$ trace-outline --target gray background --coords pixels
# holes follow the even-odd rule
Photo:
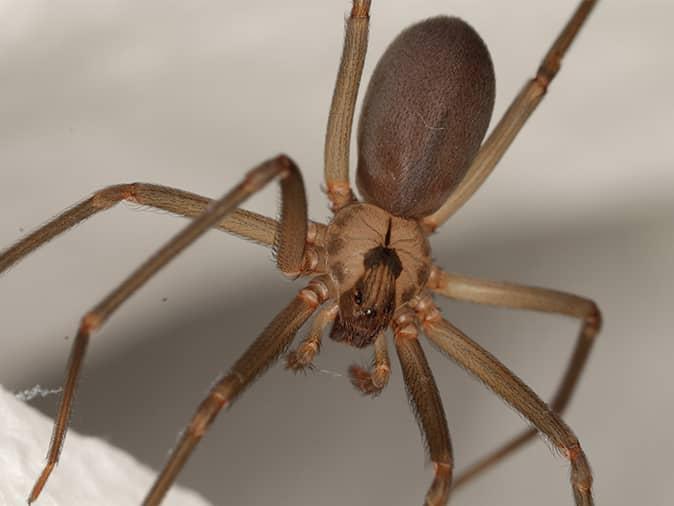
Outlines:
[[[0,244],[5,245],[98,187],[135,180],[157,182],[218,197],[255,163],[283,150],[302,166],[309,191],[311,217],[323,221],[330,216],[320,189],[324,127],[341,47],[346,1],[157,2],[12,0],[0,2]],[[604,311],[606,324],[566,419],[580,437],[595,471],[597,504],[671,504],[673,395],[671,311],[673,272],[672,65],[671,1],[602,1],[566,61],[547,98],[487,184],[433,240],[434,257],[450,271],[564,289],[594,298]],[[211,381],[238,355],[297,288],[275,272],[268,250],[212,231],[129,301],[93,340],[72,426],[105,438],[153,466],[159,466]],[[431,477],[395,364],[390,386],[376,401],[359,397],[342,375],[351,362],[366,363],[368,355],[327,342],[317,364],[327,372],[295,377],[276,366],[217,422],[180,478],[218,504],[419,504]],[[58,385],[78,318],[136,265],[184,224],[181,219],[123,204],[40,250],[0,279],[0,380],[11,389]],[[387,43],[410,22],[440,13],[458,14],[476,27],[491,48],[497,75],[497,117],[530,74],[576,3],[442,1],[374,2],[366,80]],[[444,313],[545,396],[553,390],[573,344],[578,323],[562,318],[443,302]],[[525,425],[520,417],[455,366],[427,347],[448,415],[459,469]],[[455,496],[451,504],[571,504],[567,465],[540,440]],[[270,188],[246,206],[273,216],[278,198]],[[52,413],[58,400],[53,395],[36,405]]]

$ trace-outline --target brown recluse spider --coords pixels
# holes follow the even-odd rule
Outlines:
[[[560,417],[573,393],[601,324],[600,312],[592,300],[553,290],[478,279],[446,272],[432,262],[428,237],[466,202],[488,176],[541,100],[559,69],[561,60],[597,1],[582,0],[544,58],[535,76],[528,81],[483,143],[494,103],[494,74],[488,50],[476,31],[458,18],[435,17],[410,26],[395,39],[377,64],[364,100],[358,132],[357,184],[363,200],[356,199],[349,182],[349,149],[354,109],[367,46],[370,0],[353,0],[327,127],[325,147],[325,183],[334,218],[326,225],[308,221],[305,189],[298,166],[286,155],[275,156],[252,169],[240,184],[217,201],[169,187],[142,183],[111,185],[64,212],[0,254],[0,273],[76,223],[126,200],[194,219],[82,318],[72,349],[47,461],[30,494],[29,503],[37,499],[58,460],[68,426],[74,394],[89,339],[121,305],[167,263],[212,227],[218,228],[273,248],[279,270],[290,278],[313,276],[225,374],[215,383],[194,414],[143,504],[156,505],[160,502],[215,417],[287,349],[302,325],[317,311],[308,335],[286,358],[288,368],[297,371],[310,367],[327,328],[331,325],[330,338],[361,348],[374,344],[374,361],[370,370],[355,366],[348,369],[353,383],[364,394],[377,395],[389,381],[390,369],[385,333],[390,327],[410,401],[427,444],[435,475],[425,499],[425,505],[446,505],[451,491],[521,447],[539,431],[570,463],[572,489],[576,505],[592,505],[592,473],[578,439]],[[491,354],[442,317],[433,300],[433,294],[481,304],[562,314],[578,318],[582,323],[573,354],[554,399],[548,405]],[[420,333],[524,416],[533,426],[452,479],[454,465],[449,433],[439,394],[419,340]],[[279,221],[237,208],[249,197],[277,178],[281,187],[281,213]]]

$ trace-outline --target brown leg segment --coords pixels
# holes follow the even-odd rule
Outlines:
[[[352,383],[362,394],[375,396],[379,395],[388,383],[390,376],[390,363],[385,333],[383,330],[375,339],[374,346],[375,350],[373,364],[369,370],[357,365],[350,366],[349,371],[349,375]]]
[[[444,410],[438,390],[431,371],[418,339],[417,327],[407,315],[395,320],[394,340],[408,394],[421,429],[426,441],[435,472],[434,479],[426,495],[424,506],[443,506],[447,504],[451,488],[453,464],[453,457],[451,443]]]
[[[549,49],[542,62],[535,77],[528,82],[514,100],[504,115],[483,144],[462,181],[439,210],[423,219],[422,224],[427,231],[431,232],[441,225],[463,205],[484,182],[520,131],[545,94],[550,83],[560,69],[561,61],[597,2],[596,0],[582,0],[558,37]]]
[[[353,0],[352,10],[346,24],[345,42],[332,100],[327,127],[324,157],[327,192],[333,212],[355,200],[349,181],[349,151],[354,111],[366,53],[368,36],[370,0]]]
[[[305,372],[307,368],[311,368],[313,359],[320,350],[322,337],[326,327],[335,320],[339,309],[337,303],[332,303],[326,307],[317,315],[312,324],[309,334],[300,344],[296,349],[289,352],[286,357],[286,368],[296,372]]]
[[[279,357],[291,342],[297,331],[316,309],[321,304],[328,298],[329,290],[326,280],[317,278],[306,288],[299,292],[297,296],[271,323],[235,363],[228,374],[222,377],[211,389],[207,397],[202,401],[164,467],[144,501],[144,506],[156,506],[160,503],[195,447],[222,408],[228,405],[267,368]]]
[[[434,267],[431,277],[431,284],[433,291],[453,299],[516,309],[526,309],[572,316],[580,319],[582,324],[572,356],[555,395],[549,405],[554,413],[561,414],[567,406],[585,366],[596,337],[601,327],[601,314],[596,304],[591,300],[563,292],[508,283],[483,280],[444,272]],[[533,438],[537,431],[530,429],[513,438],[497,450],[469,467],[456,477],[453,488],[461,486],[511,453]]]
[[[593,502],[591,490],[592,482],[592,472],[578,440],[569,427],[525,384],[494,357],[455,327],[441,317],[436,308],[430,304],[421,310],[424,332],[438,348],[479,379],[504,400],[529,420],[571,463],[571,479],[572,489],[577,506],[592,506]]]
[[[282,272],[301,271],[307,228],[307,209],[303,183],[298,167],[287,157],[279,156],[264,163],[250,171],[243,181],[219,200],[210,205],[205,212],[192,222],[136,270],[104,299],[83,317],[74,342],[66,375],[63,393],[56,418],[46,466],[35,484],[28,501],[32,502],[38,497],[59,457],[70,417],[73,399],[83,359],[91,334],[100,328],[116,309],[166,264],[249,197],[276,177],[281,177],[282,205],[279,239],[277,243],[277,263]]]
[[[212,202],[211,199],[174,188],[144,183],[133,183],[110,186],[99,191],[84,201],[67,210],[27,236],[0,254],[0,272],[4,271],[42,245],[84,220],[97,213],[111,208],[119,202],[123,200],[168,211],[172,213],[192,218],[200,216]],[[236,210],[215,225],[215,227],[267,246],[273,246],[279,223],[275,220],[246,210]]]

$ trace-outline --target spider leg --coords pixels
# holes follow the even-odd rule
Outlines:
[[[286,357],[286,368],[295,372],[306,371],[306,369],[312,367],[312,362],[315,356],[320,350],[322,336],[325,329],[337,317],[339,307],[335,302],[326,307],[317,315],[312,324],[309,334],[300,344],[296,349],[289,352]]]
[[[209,198],[174,188],[145,183],[132,183],[109,186],[96,192],[92,196],[68,209],[10,247],[0,254],[0,272],[5,271],[36,249],[52,239],[95,214],[110,209],[122,200],[163,210],[190,218],[195,218],[201,215],[213,201]],[[267,246],[273,246],[279,225],[276,220],[249,211],[237,209],[215,224],[214,227]],[[311,224],[316,229],[324,226],[319,224]]]
[[[388,383],[391,374],[390,363],[386,340],[386,336],[383,330],[377,337],[374,342],[374,358],[372,366],[369,370],[355,364],[349,367],[349,375],[352,383],[362,394],[375,396],[379,395]]]
[[[201,439],[221,409],[229,404],[266,369],[279,357],[291,342],[299,328],[328,297],[329,291],[327,278],[317,278],[300,292],[291,303],[277,315],[253,343],[235,363],[229,372],[220,379],[211,389],[208,395],[201,403],[183,433],[178,443],[143,503],[146,506],[158,505],[174,481],[194,448]]]
[[[426,495],[424,506],[443,506],[447,504],[451,488],[453,464],[453,454],[445,414],[437,387],[418,339],[418,331],[413,315],[410,319],[402,314],[394,321],[394,341],[409,399],[427,444],[431,459],[435,469],[434,479]]]
[[[70,417],[73,399],[84,356],[91,334],[100,328],[116,309],[167,263],[242,203],[252,194],[259,190],[276,177],[280,177],[282,198],[280,232],[276,237],[277,265],[284,273],[300,272],[302,267],[307,229],[307,204],[301,175],[296,165],[287,156],[279,156],[263,163],[249,172],[242,182],[220,199],[212,203],[206,210],[146,261],[82,318],[71,352],[61,400],[55,422],[46,465],[31,492],[28,502],[32,502],[38,497],[59,457]]]
[[[574,392],[581,374],[585,367],[596,337],[601,327],[601,314],[596,304],[591,300],[567,293],[540,288],[478,279],[445,272],[435,268],[431,275],[432,291],[453,299],[516,309],[526,309],[572,316],[580,319],[582,323],[572,356],[556,392],[549,405],[552,411],[561,415]],[[453,487],[456,488],[466,483],[488,468],[495,464],[533,438],[537,431],[531,428],[514,437],[498,449],[464,470],[454,481]]]
[[[483,144],[460,184],[452,193],[444,204],[434,213],[422,219],[422,223],[427,230],[431,232],[441,225],[463,205],[484,182],[504,154],[544,96],[549,85],[560,69],[561,61],[598,0],[582,0],[545,56],[538,69],[536,76],[527,82]]]
[[[437,347],[469,372],[485,383],[488,387],[530,421],[539,432],[546,436],[549,440],[571,464],[571,483],[576,506],[590,506],[594,505],[591,491],[592,475],[589,464],[577,438],[572,431],[557,414],[553,411],[524,383],[493,356],[440,316],[439,312],[429,300],[428,305],[420,304],[417,308],[421,315],[424,332]]]
[[[329,114],[324,152],[324,171],[328,195],[333,212],[355,200],[349,181],[349,153],[354,111],[367,48],[370,0],[353,0],[351,13],[346,23],[345,41]]]

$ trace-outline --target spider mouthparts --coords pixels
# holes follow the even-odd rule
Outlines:
[[[359,328],[351,324],[345,323],[339,315],[334,322],[330,335],[330,338],[337,342],[341,342],[359,348],[363,348],[372,344],[377,336],[381,329],[377,327],[373,328]]]

